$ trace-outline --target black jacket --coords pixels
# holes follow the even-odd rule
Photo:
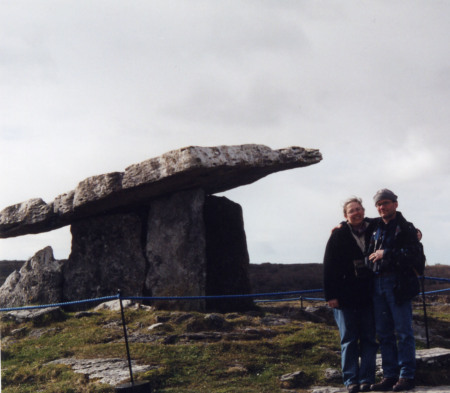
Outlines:
[[[380,217],[373,221],[373,226],[370,242],[368,243],[367,254],[372,253],[381,234],[381,230],[388,228],[388,232],[387,236],[389,240],[386,245],[381,246],[384,251],[383,259],[378,269],[373,269],[381,273],[390,272],[395,273],[396,279],[396,286],[394,290],[397,302],[401,302],[410,299],[419,293],[419,285],[414,268],[417,270],[422,263],[422,258],[424,258],[422,246],[417,237],[417,231],[413,224],[407,221],[400,212],[397,211],[394,221],[386,225]]]
[[[351,232],[349,226],[345,223],[341,228],[334,230],[329,239],[326,247],[324,259],[324,292],[326,300],[334,299],[338,299],[340,307],[347,307],[358,308],[372,305],[373,273],[364,263],[364,256]],[[372,233],[372,224],[370,224],[366,231],[366,243]]]

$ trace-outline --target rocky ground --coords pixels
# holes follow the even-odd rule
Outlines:
[[[169,323],[181,324],[193,316],[188,313],[182,312],[172,312],[170,316],[160,317],[154,323],[146,328],[144,334],[142,329],[129,332],[128,338],[130,343],[186,344],[196,342],[208,343],[223,340],[230,342],[269,339],[276,335],[274,327],[286,325],[295,319],[333,325],[332,315],[327,308],[318,306],[304,309],[294,308],[285,309],[274,307],[260,319],[260,326],[246,327],[231,330],[226,328],[228,322],[222,314],[206,314],[202,323],[205,329],[198,329],[194,326],[185,332],[174,334],[168,327]],[[117,385],[129,379],[129,368],[126,360],[117,358],[100,358],[78,359],[73,356],[54,360],[50,364],[62,364],[70,366],[75,373],[83,374],[86,378],[110,385]],[[428,380],[422,376],[430,374],[429,385],[440,385],[438,386],[418,386],[413,392],[450,392],[450,385],[439,384],[448,382],[447,371],[450,365],[450,349],[433,346],[439,343],[433,343],[432,349],[421,349],[417,351],[417,360],[422,382]],[[330,386],[319,386],[310,388],[302,387],[303,370],[279,376],[283,392],[337,393],[346,391],[344,387],[335,387],[341,382],[340,371],[336,369],[326,369],[326,380],[330,380]],[[19,324],[48,317],[51,314],[61,313],[61,308],[12,311],[2,315],[2,321],[12,320]],[[26,335],[36,337],[51,334],[52,327],[37,327],[31,330],[25,327],[12,330],[2,339],[2,346],[6,347]],[[104,310],[120,311],[118,300],[102,304],[92,310],[76,313],[74,318],[88,318]],[[417,317],[415,322],[416,340],[423,342],[425,335],[423,322]],[[147,372],[156,365],[137,364],[133,361],[132,368],[134,373]],[[448,338],[440,336],[448,328],[444,326],[439,329],[433,327],[432,335],[448,345]],[[119,320],[104,328],[118,331],[117,340],[123,340],[120,333],[122,328]],[[130,301],[124,300],[124,306],[131,309],[151,307],[134,304]],[[445,378],[436,377],[436,371],[440,372]],[[380,369],[380,358],[377,365]],[[233,317],[227,314],[228,319]]]

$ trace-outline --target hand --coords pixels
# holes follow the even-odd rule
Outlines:
[[[336,230],[342,228],[342,224],[340,224],[338,225],[331,230],[331,234],[332,233]]]
[[[375,262],[383,259],[384,251],[385,250],[376,250],[374,253],[370,254],[369,259],[370,261]]]
[[[337,308],[339,307],[339,303],[337,299],[332,299],[328,301],[328,306],[331,308]]]

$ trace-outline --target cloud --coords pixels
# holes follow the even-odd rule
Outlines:
[[[350,3],[327,0],[310,2],[264,0],[240,2],[174,1],[89,2],[45,0],[39,3],[26,1],[4,3],[0,17],[0,132],[0,209],[35,196],[48,201],[71,189],[88,176],[125,169],[129,165],[184,146],[259,143],[275,148],[294,146],[319,148],[325,159],[315,166],[274,174],[251,185],[225,193],[243,206],[250,253],[254,261],[320,261],[330,229],[342,219],[341,202],[351,194],[363,197],[368,215],[377,215],[370,199],[378,188],[391,187],[399,196],[406,217],[424,228],[424,243],[430,260],[443,261],[443,245],[450,241],[447,228],[450,170],[448,154],[449,140],[450,55],[448,45],[450,6],[448,2],[419,0]],[[39,236],[0,241],[0,257],[17,253],[17,259],[30,256]],[[67,232],[43,234],[38,247],[50,245],[68,253],[70,248]]]

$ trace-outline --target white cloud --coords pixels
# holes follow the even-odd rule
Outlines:
[[[315,166],[272,175],[254,184],[225,194],[243,205],[250,252],[255,261],[291,262],[320,261],[331,227],[342,219],[340,204],[350,194],[363,197],[368,215],[376,215],[370,198],[378,188],[390,187],[398,194],[406,217],[424,228],[424,243],[430,260],[442,261],[450,233],[447,229],[449,193],[449,130],[450,54],[448,50],[450,3],[428,0],[360,2],[336,2],[329,0],[307,2],[271,0],[221,3],[206,1],[95,1],[90,2],[45,0],[38,3],[26,0],[1,4],[0,29],[0,208],[38,196],[48,201],[75,187],[79,181],[96,174],[125,170],[126,166],[183,146],[258,143],[278,148],[294,145],[321,149],[325,160]],[[39,237],[0,240],[0,255],[28,258]],[[68,252],[68,230],[43,234],[41,243]]]

